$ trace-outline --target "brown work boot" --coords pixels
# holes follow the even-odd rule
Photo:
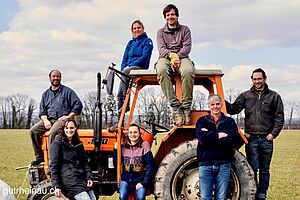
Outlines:
[[[173,114],[174,120],[174,124],[178,126],[182,126],[184,123],[184,118],[183,111],[179,108],[173,108]]]
[[[185,109],[183,110],[184,114],[184,125],[190,125],[191,123],[191,110],[189,109]]]

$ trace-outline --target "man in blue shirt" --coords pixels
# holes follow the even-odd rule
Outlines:
[[[46,131],[50,131],[48,140],[49,146],[54,140],[58,130],[62,128],[64,124],[64,121],[68,118],[73,118],[81,113],[83,106],[79,98],[75,92],[71,89],[61,84],[61,72],[57,70],[52,70],[49,74],[49,79],[51,84],[50,88],[45,91],[42,95],[42,98],[40,104],[40,108],[39,115],[40,121],[30,128],[30,134],[35,155],[36,159],[30,163],[33,165],[37,165],[44,161],[43,152],[41,147],[42,141],[41,137]]]

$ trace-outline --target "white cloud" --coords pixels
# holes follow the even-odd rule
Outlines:
[[[293,101],[297,100],[300,96],[299,84],[300,84],[298,76],[300,72],[300,66],[285,66],[280,69],[269,66],[261,66],[265,71],[267,75],[267,83],[270,89],[275,91],[279,93],[284,100],[288,100]],[[258,66],[254,66],[248,65],[250,66],[235,66],[225,74],[223,78],[224,86],[225,90],[232,89],[242,92],[248,90],[252,86],[252,82],[250,78],[252,71]]]
[[[131,36],[130,31],[131,22],[135,19],[141,19],[144,23],[147,33],[156,45],[155,37],[157,31],[164,23],[162,9],[167,4],[157,0],[137,1],[132,0],[126,1],[80,0],[19,0],[20,5],[9,24],[9,29],[0,33],[0,69],[1,83],[0,88],[2,96],[18,93],[25,93],[39,100],[42,91],[49,86],[48,73],[53,67],[61,70],[63,74],[63,83],[75,89],[81,97],[96,88],[96,73],[105,71],[106,67],[112,62],[120,64],[124,48]],[[205,1],[188,0],[186,1],[175,1],[174,4],[178,6],[180,14],[179,20],[181,24],[186,24],[192,29],[193,43],[193,56],[197,57],[208,49],[212,52],[220,50],[224,51],[233,49],[254,54],[257,47],[283,46],[296,52],[299,48],[300,34],[300,11],[300,4],[296,1],[272,1],[268,0],[238,1],[229,0],[223,1]],[[299,60],[290,60],[283,66],[273,66],[270,62],[281,61],[280,57],[274,57],[273,60],[266,60],[262,66],[268,70],[270,85],[274,88],[286,94],[286,98],[292,98],[296,95],[300,96],[294,85],[300,84],[295,74],[299,74]],[[204,58],[203,63],[196,63],[196,65],[221,68],[225,74],[223,78],[225,88],[238,88],[243,91],[251,86],[249,75],[253,68],[252,63],[234,63],[235,55],[225,55],[231,56],[232,63],[216,63],[209,58]],[[151,62],[151,69],[158,56],[156,47],[153,51]]]

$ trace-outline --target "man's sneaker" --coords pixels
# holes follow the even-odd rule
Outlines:
[[[38,165],[43,162],[44,162],[44,159],[35,159],[37,160],[33,160],[31,163],[31,165]]]
[[[174,124],[178,126],[182,126],[184,123],[184,116],[182,110],[179,108],[175,109],[173,109],[174,123]]]
[[[190,125],[191,121],[191,110],[189,109],[185,109],[183,110],[184,114],[184,124],[186,125]]]

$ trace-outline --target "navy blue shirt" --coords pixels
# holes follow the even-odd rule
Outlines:
[[[237,126],[233,118],[227,117],[222,113],[221,117],[217,123],[214,121],[210,115],[203,116],[199,118],[196,124],[196,135],[199,141],[197,150],[197,154],[198,160],[200,165],[218,165],[228,163],[233,161],[234,157],[234,151],[233,151],[237,144],[238,140],[238,131]],[[223,132],[229,135],[228,136],[220,139],[218,137],[218,132]]]
[[[59,89],[57,93],[54,93],[50,88],[45,91],[42,95],[42,99],[41,99],[39,116],[40,118],[43,114],[44,115],[48,116],[48,119],[52,119],[56,120],[62,116],[67,115],[68,115],[72,112],[79,114],[81,113],[83,106],[79,98],[75,92],[71,89],[61,84]]]

